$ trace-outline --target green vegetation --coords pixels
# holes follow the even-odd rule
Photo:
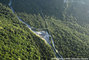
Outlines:
[[[25,0],[27,1],[23,0],[20,0],[16,1],[18,0],[13,0],[13,4],[12,5],[16,12],[20,12],[24,13],[22,12],[26,13],[34,15],[33,14],[39,15],[38,14],[42,14],[43,12],[44,16],[46,15],[47,16],[51,16],[49,17],[54,16],[56,16],[58,18],[62,18],[62,11],[64,8],[63,7],[64,3],[63,5],[63,0]],[[42,16],[43,15],[41,15],[41,16]]]
[[[26,27],[26,25],[25,25],[21,22],[19,21],[15,14],[12,13],[11,9],[5,6],[0,3],[0,60],[45,60],[43,59],[48,60],[49,60],[54,57],[55,57],[54,53],[49,45],[47,45],[44,41],[34,34],[31,30]]]
[[[47,18],[49,17],[45,18],[45,19],[47,26],[48,31],[50,32],[53,37],[56,47],[58,50],[59,51],[61,51],[59,53],[64,57],[88,57],[89,52],[88,48],[89,50],[89,36],[88,38],[89,34],[89,29],[88,27],[86,31],[86,28],[79,25],[79,23],[78,25],[76,21],[71,21],[72,22],[66,21],[57,20],[53,18]],[[37,17],[36,18],[34,16],[34,14],[32,17],[33,17],[35,18],[32,18],[31,17],[30,15],[22,14],[23,13],[17,15],[20,15],[22,19],[32,26],[33,26],[39,29],[40,28],[40,29],[45,29],[46,28],[46,27],[42,18],[42,22],[41,20],[40,23],[42,23],[42,24],[40,24],[39,26],[39,22],[37,24],[37,20],[35,23],[35,20]],[[43,23],[45,28],[44,27],[40,27]],[[73,19],[71,16],[70,21],[71,19],[72,18]],[[33,25],[36,24],[35,26]],[[32,20],[33,19],[33,22]]]
[[[25,22],[30,25],[32,26],[30,27],[36,28],[42,30],[47,30],[52,36],[53,37],[56,49],[58,50],[60,55],[61,55],[65,58],[71,58],[69,57],[78,58],[89,58],[89,19],[89,9],[88,7],[89,1],[87,0],[86,1],[84,0],[86,4],[81,4],[80,2],[68,3],[63,3],[63,0],[13,0],[13,4],[12,5],[15,10],[15,13],[16,15],[13,14],[12,13],[10,9],[0,4],[0,39],[1,43],[0,46],[0,58],[3,59],[22,59],[22,60],[26,59],[35,60],[35,59],[40,60],[40,59],[47,60],[54,56],[54,54],[50,46],[46,45],[43,40],[42,40],[33,33],[22,23],[17,19],[16,14]],[[7,3],[3,3],[4,0],[2,1],[0,1],[1,2],[6,5],[7,5]]]
[[[85,11],[84,8],[82,10],[82,7],[85,7],[86,5],[81,6],[81,3],[79,6],[79,3],[74,3],[76,4],[70,3],[65,3],[64,5],[63,1],[59,0],[56,0],[54,3],[54,0],[51,1],[50,0],[44,1],[45,0],[39,1],[41,0],[35,1],[31,0],[29,1],[27,0],[23,2],[20,1],[22,0],[17,0],[19,1],[13,1],[13,6],[16,12],[20,17],[22,20],[31,25],[31,27],[34,27],[42,30],[47,29],[53,37],[56,47],[59,52],[62,56],[66,58],[67,56],[67,58],[70,57],[78,58],[79,57],[87,57],[85,58],[89,57],[89,36],[88,38],[89,34],[89,24],[87,24],[88,22],[87,22],[88,20],[88,16],[84,14],[80,13],[84,11]],[[46,2],[49,2],[50,1],[50,3],[53,3],[49,5],[50,4]],[[55,7],[58,7],[58,12],[57,9]],[[84,22],[84,24],[82,24],[83,22]],[[86,25],[84,25],[85,23],[86,23]],[[39,5],[42,4],[44,5]],[[38,8],[40,9],[35,9]],[[81,11],[80,10],[81,7]],[[84,19],[83,17],[84,15]],[[47,4],[44,4],[45,3]],[[59,3],[61,4],[58,4]],[[57,5],[54,5],[55,4]],[[52,8],[54,9],[51,9]],[[78,17],[80,18],[77,18]]]

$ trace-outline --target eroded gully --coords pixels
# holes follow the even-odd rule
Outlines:
[[[26,23],[21,19],[20,19],[18,15],[17,17],[19,20],[20,21],[24,24],[34,33],[42,39],[48,44],[51,46],[54,52],[56,57],[59,58],[61,58],[63,60],[63,58],[59,53],[55,47],[54,41],[51,35],[46,31],[36,31],[32,30],[31,26]],[[15,11],[12,6],[12,1],[14,0],[10,0],[9,4],[8,4],[11,9],[14,14],[15,12]],[[51,39],[50,40],[50,38],[51,38]]]

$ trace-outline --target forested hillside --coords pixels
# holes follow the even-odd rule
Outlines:
[[[64,3],[63,0],[50,0],[52,1],[48,0],[47,1],[41,0],[42,1],[38,0],[37,1],[29,0],[31,1],[27,0],[23,0],[23,2],[20,1],[22,0],[14,0],[13,2],[13,6],[16,12],[20,17],[22,20],[31,25],[31,27],[37,28],[43,30],[47,30],[53,37],[56,47],[61,55],[64,57],[89,57],[88,54],[89,56],[89,50],[88,52],[89,46],[89,26],[87,23],[86,25],[82,25],[83,21],[86,21],[85,24],[88,20],[88,16],[84,14],[80,13],[84,11],[87,11],[83,9],[86,8],[86,5],[80,4],[77,0],[76,1],[76,2],[71,2],[71,1],[67,3]],[[80,5],[84,5],[82,6]],[[83,8],[81,7],[85,7]],[[87,25],[87,27],[85,26]],[[78,17],[80,18],[77,18]],[[84,17],[86,18],[83,18]]]
[[[89,4],[89,0],[72,0],[75,2],[71,2],[71,0],[68,0],[69,3],[65,3],[65,7],[66,7],[64,11],[65,11],[66,19],[68,16],[72,16],[75,17],[78,23],[82,25],[85,25],[89,23],[89,6],[88,8]]]
[[[54,16],[55,18],[55,16],[59,18],[61,18],[62,14],[61,16],[62,13],[63,7],[64,9],[63,4],[63,0],[17,0],[19,1],[13,0],[13,9],[14,7],[15,11],[20,12],[25,12],[31,14],[35,14],[33,13],[38,14],[44,14],[44,17],[46,15],[52,17],[50,16]]]
[[[2,38],[0,38],[0,39],[2,42],[1,47],[2,45],[0,52],[2,54],[1,59],[2,57],[6,58],[8,58],[3,55],[5,55],[14,59],[15,59],[16,56],[16,59],[22,58],[20,59],[39,59],[40,60],[45,59],[43,60],[47,59],[47,60],[54,56],[54,54],[51,48],[46,45],[43,40],[42,40],[30,31],[23,23],[19,22],[19,21],[16,17],[17,14],[22,20],[28,24],[34,29],[39,30],[43,30],[47,31],[52,35],[55,45],[56,49],[57,49],[59,54],[62,55],[63,58],[81,58],[79,57],[85,58],[89,58],[89,19],[89,10],[88,6],[89,1],[87,0],[69,0],[66,2],[63,1],[65,0],[12,0],[12,6],[15,11],[15,14],[12,14],[11,10],[8,8],[2,5],[0,5],[1,9],[2,8],[0,12],[0,25],[1,23],[0,32],[1,30],[0,34]],[[8,6],[7,2],[5,3],[6,0],[1,0],[0,2],[5,5]],[[5,48],[8,48],[8,50],[5,50]],[[20,50],[22,51],[17,51]],[[26,56],[25,54],[26,52]],[[9,42],[11,43],[8,43]],[[12,50],[13,49],[15,50]],[[4,52],[5,51],[7,52]]]
[[[5,6],[0,3],[0,60],[37,60],[35,59],[40,60],[40,59],[42,60],[47,59],[47,60],[52,58],[55,57],[54,53],[50,46],[46,44],[43,40],[34,34],[31,30],[26,27],[26,25],[25,25],[21,22],[20,22],[15,14],[13,14],[10,8]]]

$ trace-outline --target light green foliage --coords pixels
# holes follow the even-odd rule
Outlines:
[[[43,30],[45,29],[50,32],[50,33],[53,37],[56,47],[60,54],[64,57],[89,57],[88,55],[89,53],[88,48],[89,50],[89,31],[88,24],[84,25],[82,24],[85,20],[89,19],[87,18],[88,19],[83,18],[84,15],[84,17],[86,16],[84,13],[82,17],[82,11],[82,10],[80,11],[80,9],[83,6],[78,5],[74,4],[76,5],[75,7],[73,3],[73,6],[72,3],[64,4],[60,3],[62,4],[60,6],[63,6],[64,8],[65,9],[63,10],[60,9],[63,9],[62,7],[60,7],[58,8],[61,10],[58,10],[63,13],[59,13],[58,11],[56,12],[57,9],[54,10],[55,6],[58,6],[60,5],[57,5],[54,6],[50,5],[52,6],[50,7],[54,9],[50,9],[49,8],[50,8],[46,1],[44,3],[47,3],[45,4],[40,6],[38,5],[40,4],[35,3],[36,1],[30,4],[32,4],[31,6],[27,3],[29,5],[23,6],[21,6],[25,8],[24,11],[21,9],[19,8],[18,10],[16,6],[25,5],[26,1],[27,2],[26,0],[25,3],[20,3],[20,0],[18,2],[18,5],[15,5],[15,4],[17,1],[14,1],[13,6],[15,8],[16,12],[20,17],[22,20],[31,25],[31,27],[37,28]],[[36,11],[32,13],[31,11],[33,11],[36,9],[30,9],[35,7],[39,8],[38,7],[42,10],[36,10]],[[52,14],[53,12],[53,16],[48,10],[46,10],[44,14],[44,11],[46,9],[48,9],[51,11],[53,11]],[[30,7],[28,10],[29,10],[27,13],[27,8]],[[55,15],[56,13],[60,15],[57,16]],[[42,2],[43,3],[44,2],[42,1],[39,0],[39,2]],[[49,7],[43,7],[46,5]],[[50,1],[50,3],[52,2],[54,1]],[[76,17],[80,17],[80,19],[78,18]],[[52,4],[55,4],[55,2],[53,3]],[[47,15],[48,13],[50,15]],[[87,26],[87,27],[84,26],[88,25]],[[29,0],[28,2],[30,3]],[[59,1],[56,1],[56,3],[57,2]],[[78,7],[80,7],[80,8],[79,9]],[[60,16],[59,18],[57,17]],[[73,7],[73,11],[72,9]],[[47,14],[45,14],[46,12]],[[60,1],[62,2],[61,0]]]
[[[51,48],[51,47],[46,44],[45,43],[43,40],[38,37],[33,33],[32,32],[32,31],[27,28],[26,25],[25,25],[17,19],[16,15],[12,13],[12,11],[7,7],[6,7],[0,3],[0,60],[41,60],[46,59],[44,60],[48,59],[46,60],[53,58],[51,57],[55,57],[54,53]]]
[[[38,25],[37,22],[37,20],[35,23],[35,19],[38,17],[34,18],[33,17],[34,22],[30,23],[30,20],[33,18],[26,19],[28,18],[23,18],[31,15],[26,15],[20,14],[18,15],[22,17],[21,18],[29,24],[37,28],[37,26],[39,30],[39,28],[42,30],[46,29],[44,28],[48,29],[48,30],[53,37],[55,44],[55,45],[58,50],[59,51],[61,51],[59,53],[64,57],[88,57],[89,51],[88,52],[89,44],[89,36],[88,38],[89,34],[89,27],[86,31],[86,27],[83,27],[77,23],[75,18],[71,17],[67,18],[70,20],[66,21],[63,21],[56,19],[52,17],[51,18],[47,17],[45,17],[45,21],[47,25],[47,26],[46,28],[45,23],[44,25],[45,27],[40,27],[39,23],[38,21]],[[31,24],[34,23],[35,24],[36,22],[37,25],[35,26]],[[40,23],[43,24],[44,22],[43,23],[43,19],[41,19],[42,21]]]
[[[89,56],[89,15],[88,10],[89,10],[88,6],[89,2],[88,0],[83,0],[87,3],[85,4],[81,4],[77,2],[71,3],[63,3],[63,0],[14,0],[12,5],[15,10],[17,15],[25,22],[31,25],[31,27],[40,29],[41,30],[47,30],[53,37],[55,45],[60,54],[65,58],[73,57],[76,58],[81,58],[79,57],[86,58],[84,57],[88,58]],[[18,50],[12,50],[12,52],[15,51],[15,55],[12,56],[15,56],[19,59],[23,59],[27,57],[27,58],[31,59],[35,58],[34,59],[38,58],[39,59],[44,58],[42,59],[46,60],[46,58],[51,58],[48,56],[53,56],[53,54],[53,53],[50,48],[47,48],[47,46],[40,38],[35,36],[29,29],[25,27],[25,25],[18,21],[17,18],[13,18],[13,17],[17,17],[11,13],[5,13],[3,17],[2,15],[1,17],[2,13],[0,13],[0,18],[3,19],[0,23],[3,26],[0,26],[1,28],[1,30],[0,30],[2,34],[1,35],[1,39],[9,38],[10,37],[10,39],[13,39],[11,43],[14,41],[14,44],[16,43],[16,44],[24,42],[26,42],[28,45],[25,45],[25,43],[21,45],[21,43],[18,47],[18,44],[15,49],[19,49],[17,48],[20,47],[19,50],[23,48],[27,49],[26,47],[29,45],[28,52],[21,50],[20,53],[25,52],[27,53],[26,57],[23,57],[23,55],[19,55],[19,57],[17,57]],[[1,46],[5,47],[9,45],[4,46],[5,44],[3,43],[6,43],[2,41]],[[6,52],[6,57],[8,53],[8,57],[9,56],[8,52],[7,54]],[[1,11],[8,12],[4,10],[3,10]],[[8,15],[6,14],[10,14],[10,16]],[[6,28],[5,30],[4,32],[4,28]],[[16,31],[16,35],[14,34]],[[5,37],[2,36],[3,34]],[[7,42],[9,41],[7,40],[6,40]],[[12,47],[13,45],[13,44],[11,45]],[[10,50],[10,49],[11,48],[7,49]],[[29,52],[30,49],[31,52]],[[2,52],[2,51],[0,52],[1,54]],[[13,59],[15,58],[13,57],[12,57]],[[30,53],[31,55],[28,54]],[[52,54],[52,55],[48,55],[51,54]],[[9,11],[11,11],[10,9]],[[7,36],[8,34],[9,36]],[[7,27],[8,26],[10,27]],[[6,33],[7,32],[9,33]],[[31,42],[28,42],[29,41]],[[22,46],[23,45],[25,46]],[[2,55],[3,57],[3,54]]]

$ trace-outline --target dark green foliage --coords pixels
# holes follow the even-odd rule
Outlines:
[[[44,30],[46,28],[47,30],[48,28],[48,30],[53,37],[56,47],[61,55],[66,58],[67,57],[77,57],[75,58],[80,57],[88,57],[89,51],[88,52],[89,46],[89,40],[88,42],[89,38],[88,35],[89,37],[89,29],[88,27],[86,31],[86,27],[83,27],[78,24],[77,24],[76,20],[72,21],[71,22],[71,18],[73,20],[72,16],[70,19],[70,23],[69,21],[65,21],[57,20],[53,18],[51,18],[45,17],[46,24],[47,24],[47,29],[46,26],[44,29],[44,27],[40,27],[40,25],[38,23],[40,22],[36,23],[38,22],[36,21],[35,20],[37,17],[32,19],[34,20],[34,21],[31,23],[30,24],[32,18],[23,18],[31,15],[25,15],[27,14],[22,15],[24,14],[19,14],[24,21],[29,22],[27,23],[35,27],[38,27],[39,30],[39,27],[42,31],[42,28]],[[43,20],[39,23],[42,23],[41,25],[45,22],[41,22],[44,20],[42,19]],[[35,26],[31,24],[34,23],[32,24],[38,24]],[[43,25],[45,26],[45,24]]]
[[[61,15],[63,8],[63,0],[20,0],[16,1],[18,0],[13,0],[13,9],[14,7],[15,11],[20,12],[25,12],[29,14],[43,14],[49,16],[53,16],[59,18],[61,18],[62,15]],[[20,8],[19,9],[19,7],[20,7]]]
[[[85,31],[85,28],[80,26],[81,25],[70,23],[72,22],[67,22],[67,24],[65,20],[65,22],[60,21],[56,21],[52,19],[53,20],[49,20],[48,23],[48,28],[52,35],[55,41],[56,47],[58,50],[59,52],[60,50],[60,54],[64,56],[62,57],[76,57],[74,58],[81,57],[88,57],[89,51],[88,52],[89,46],[89,40],[88,42],[89,38],[88,35],[89,37],[89,35],[85,34],[87,32],[88,34],[89,31],[87,31],[89,30]],[[70,27],[68,26],[72,26],[72,28]]]
[[[38,15],[35,15],[36,14],[32,15],[32,14],[30,14],[29,15],[25,13],[20,13],[20,14],[19,13],[18,14],[22,20],[23,19],[23,21],[25,21],[26,23],[30,24],[32,27],[35,27],[35,28],[45,28],[45,22],[44,19],[41,17],[41,15],[39,14]],[[34,22],[36,22],[34,23]],[[23,18],[24,18],[24,19]],[[28,19],[28,20],[27,20]],[[41,23],[42,22],[42,23]]]
[[[86,13],[80,13],[84,11],[89,10],[85,7],[85,5],[81,6],[81,4],[78,3],[75,4],[75,3],[67,3],[66,4],[64,3],[64,4],[62,4],[64,2],[60,0],[59,1],[54,1],[54,0],[51,1],[50,0],[44,2],[44,0],[42,0],[40,1],[40,0],[38,0],[33,2],[30,0],[30,2],[27,0],[25,1],[23,0],[25,3],[21,3],[21,1],[19,0],[19,1],[14,1],[13,6],[16,11],[17,14],[20,16],[21,19],[31,25],[31,26],[42,30],[43,29],[44,30],[44,29],[47,29],[53,37],[57,49],[58,49],[59,52],[63,57],[75,57],[76,58],[76,57],[86,57],[86,58],[89,57],[89,51],[88,51],[89,50],[89,37],[88,37],[89,36],[89,24],[83,25],[81,26],[82,23],[84,22],[84,21],[88,23],[87,21],[88,21],[88,16],[86,15]],[[56,2],[56,4],[58,3],[61,3],[59,5],[54,5],[55,3]],[[57,9],[54,9],[59,6],[59,10],[57,11]],[[55,15],[57,12],[59,15]],[[59,16],[60,19],[56,19]],[[52,12],[52,14],[49,11],[50,10]],[[61,13],[59,14],[59,12],[58,11],[60,11]],[[47,5],[47,7],[43,7]],[[80,8],[82,9],[80,12]],[[40,4],[43,4],[43,5],[40,5]],[[17,3],[17,5],[15,5]],[[29,5],[28,3],[30,3]],[[48,5],[49,3],[50,5]],[[53,4],[52,6],[51,4]],[[30,7],[29,9],[28,7]],[[82,8],[83,6],[84,8]],[[39,8],[41,8],[40,10]],[[52,10],[51,8],[53,8]],[[63,8],[65,9],[63,10]],[[47,11],[46,9],[48,9]],[[79,17],[78,19],[77,17]],[[50,2],[50,3],[47,2]],[[42,6],[42,9],[41,6]],[[38,8],[38,9],[35,9]],[[31,12],[34,11],[34,12]],[[52,3],[50,4],[50,3]],[[36,7],[34,8],[34,7]],[[52,7],[50,8],[50,7]],[[81,7],[79,8],[79,7]],[[84,9],[86,9],[84,10]],[[44,12],[44,11],[46,11]],[[52,14],[54,14],[52,15]],[[85,18],[87,18],[85,19]],[[54,1],[54,2],[53,1]],[[40,3],[41,2],[41,3]],[[44,3],[45,3],[45,4]],[[47,4],[48,3],[48,4]],[[31,5],[30,5],[31,4]],[[51,5],[51,6],[50,5]],[[21,6],[21,7],[20,6]],[[18,7],[19,7],[19,8]],[[18,8],[18,9],[17,8]],[[62,10],[61,9],[62,9]],[[86,20],[86,21],[85,21]],[[87,25],[87,26],[86,26]]]
[[[50,59],[55,56],[50,46],[48,45],[41,39],[37,36],[30,30],[21,22],[17,19],[16,15],[13,14],[11,10],[7,7],[3,6],[0,2],[0,60],[21,60],[19,59],[24,60],[28,60],[26,59],[31,60],[42,60],[46,59],[44,60],[48,59],[46,60]]]
[[[81,58],[79,57],[86,58],[84,57],[89,58],[89,23],[88,18],[89,20],[89,15],[88,10],[89,10],[88,6],[89,2],[88,0],[83,0],[81,1],[85,1],[86,4],[79,4],[82,2],[71,3],[71,0],[70,1],[69,3],[63,3],[63,0],[13,0],[13,5],[12,3],[14,10],[15,8],[16,13],[22,20],[31,25],[31,27],[40,29],[41,30],[45,30],[49,31],[49,32],[53,37],[55,44],[56,47],[60,54],[65,58],[73,57],[76,58]],[[19,46],[18,44],[24,42],[31,44],[29,46],[24,43],[19,45],[22,46],[18,49],[21,50],[23,45],[26,47],[23,47],[25,50],[25,48],[27,49],[26,53],[29,53],[29,49],[32,52],[30,56],[30,58],[29,57],[29,54],[24,57],[22,57],[26,55],[19,55],[22,51],[16,55],[17,52],[15,52],[15,57],[23,59],[27,57],[32,60],[34,56],[34,59],[39,58],[39,59],[43,58],[44,60],[49,57],[50,59],[50,55],[48,54],[52,54],[53,57],[53,53],[49,47],[48,49],[46,44],[38,37],[33,34],[29,29],[25,27],[25,25],[18,21],[17,18],[11,18],[16,16],[9,12],[10,16],[6,14],[8,14],[8,12],[6,10],[2,10],[0,16],[2,16],[3,19],[2,24],[7,24],[0,27],[1,35],[1,36],[5,36],[0,38],[2,39],[6,39],[10,38],[11,43],[17,44],[18,46],[16,48],[17,50]],[[5,46],[2,45],[6,45],[4,44],[8,43],[9,40],[5,41],[7,42],[2,42],[1,46],[6,47],[7,45]],[[8,19],[8,23],[4,22],[4,18],[6,22]],[[5,33],[6,31],[6,30],[10,33]],[[9,45],[10,45],[13,46],[13,45],[9,43]],[[0,48],[4,50],[6,50],[2,48],[2,47]],[[79,0],[75,0],[73,1],[77,1]],[[8,28],[4,29],[6,27]],[[2,12],[4,11],[5,13]],[[30,47],[32,48],[27,48]],[[8,27],[6,26],[10,26]],[[29,43],[28,41],[29,39]],[[1,53],[3,53],[2,51]],[[2,27],[3,26],[5,27]],[[20,40],[17,40],[18,39]],[[3,57],[3,54],[2,55]],[[12,57],[13,59],[13,56]]]

